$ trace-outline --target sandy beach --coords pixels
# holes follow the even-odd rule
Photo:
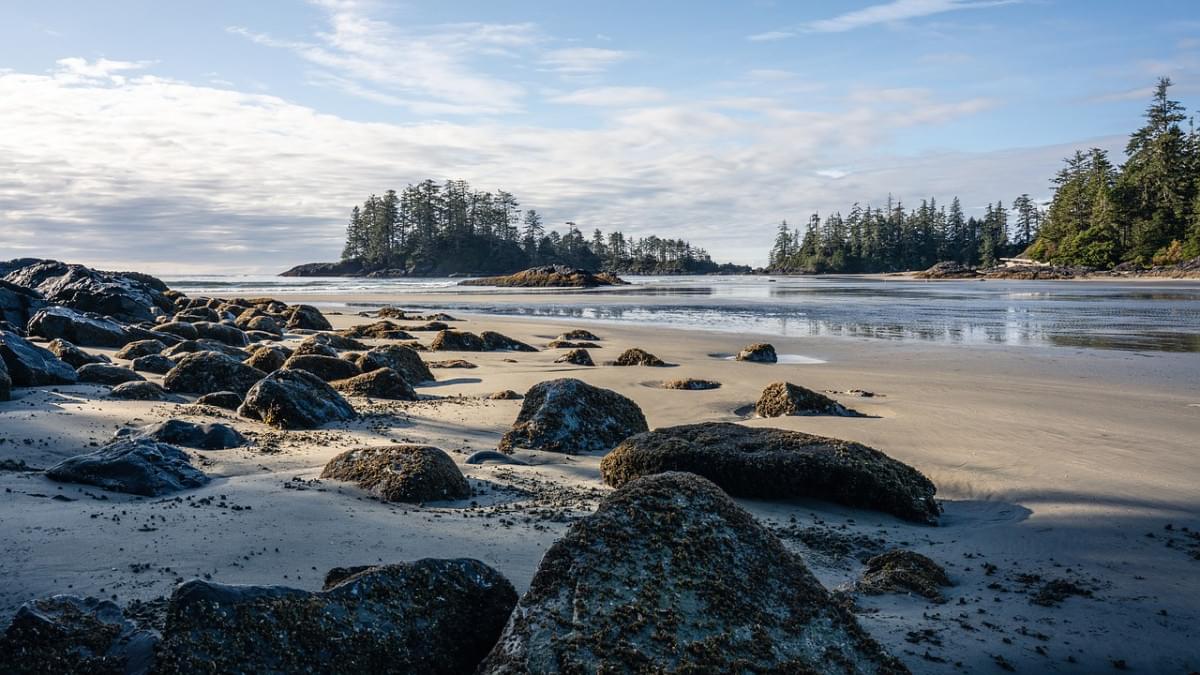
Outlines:
[[[1185,672],[1199,668],[1200,527],[1195,486],[1199,479],[1200,397],[1193,354],[1110,352],[977,346],[963,347],[841,338],[771,338],[779,353],[819,362],[756,364],[727,359],[756,335],[491,317],[457,312],[459,330],[493,330],[540,347],[569,327],[587,327],[603,339],[592,353],[598,364],[635,345],[654,353],[673,367],[584,367],[553,363],[560,352],[423,353],[427,361],[462,357],[478,367],[434,370],[439,382],[417,388],[423,401],[354,401],[360,419],[311,431],[283,432],[235,416],[184,404],[111,401],[104,386],[80,385],[23,389],[0,407],[0,457],[42,468],[106,442],[117,429],[170,418],[231,423],[254,442],[249,448],[190,453],[214,482],[178,497],[140,498],[49,480],[36,472],[0,471],[0,530],[6,550],[0,564],[0,615],[7,617],[28,599],[66,592],[132,601],[159,598],[187,578],[317,589],[329,568],[436,557],[474,557],[494,566],[524,592],[546,549],[611,490],[599,479],[599,457],[518,451],[529,466],[465,465],[469,453],[494,448],[522,406],[520,400],[488,400],[488,394],[569,375],[636,400],[652,428],[703,421],[729,421],[790,429],[861,442],[921,470],[936,484],[945,512],[939,527],[920,526],[881,514],[813,501],[738,501],[798,551],[826,587],[840,588],[858,577],[864,557],[897,547],[917,551],[944,565],[954,583],[941,606],[916,596],[860,596],[855,610],[865,628],[915,672],[1100,672],[1123,666],[1138,672]],[[344,448],[415,441],[440,447],[457,460],[476,493],[470,500],[407,506],[379,502],[350,484],[317,479],[325,463]],[[768,383],[784,380],[825,392],[870,391],[876,396],[829,394],[867,416],[750,419],[746,411]],[[1065,579],[1090,593],[1043,606],[1030,601],[1045,581]],[[665,391],[654,384],[684,376],[718,380],[723,386],[709,391]],[[348,310],[326,310],[336,329],[371,321]],[[287,301],[380,302],[372,298],[313,296]],[[428,307],[440,299],[407,296],[405,301]]]

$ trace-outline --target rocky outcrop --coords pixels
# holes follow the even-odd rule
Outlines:
[[[381,368],[349,378],[330,382],[333,388],[345,394],[365,397],[395,400],[417,400],[417,395],[413,388],[401,375],[391,368]]]
[[[0,279],[0,321],[6,321],[15,326],[25,327],[32,316],[46,304],[40,293]]]
[[[284,277],[358,276],[362,276],[367,273],[361,261],[353,259],[336,262],[317,262],[298,265],[278,275]]]
[[[953,261],[945,261],[937,263],[925,271],[918,272],[912,276],[918,279],[974,279],[980,276],[976,269]]]
[[[14,333],[0,330],[0,357],[5,364],[13,387],[26,387],[75,383],[78,378],[75,370],[48,350],[33,344]]]
[[[89,315],[62,307],[48,307],[37,312],[29,321],[26,327],[29,334],[49,340],[64,339],[77,345],[103,347],[121,347],[134,339],[125,327],[113,320],[96,315]]]
[[[286,314],[286,329],[293,329],[325,331],[332,331],[332,326],[318,309],[309,305],[290,306]]]
[[[143,627],[124,613],[121,608],[111,601],[66,595],[56,595],[52,597],[27,602],[18,609],[0,640],[0,661],[9,673],[64,673],[98,675],[144,675],[149,672],[154,661],[154,651],[161,638],[156,630]]]
[[[588,351],[584,349],[573,349],[555,359],[554,363],[566,363],[583,366],[593,366],[595,365]]]
[[[361,374],[361,370],[355,363],[335,357],[311,354],[292,355],[283,365],[284,369],[301,370],[309,372],[327,382],[351,378]]]
[[[96,354],[89,354],[68,341],[60,339],[56,339],[47,344],[46,349],[73,368],[78,368],[89,363],[111,363],[107,356]]]
[[[170,419],[163,422],[136,428],[124,427],[115,434],[115,438],[146,439],[154,441],[206,450],[218,450],[245,446],[247,441],[238,431],[227,425],[218,423],[199,424],[175,419]]]
[[[202,486],[209,482],[209,477],[192,465],[187,454],[175,446],[146,439],[120,438],[94,452],[70,458],[47,470],[46,476],[55,481],[93,485],[107,490],[145,496],[157,496]]]
[[[280,369],[262,379],[247,392],[238,412],[242,416],[260,421],[280,429],[311,429],[330,422],[351,419],[356,415],[353,407],[335,390],[322,380],[311,373],[301,370]]]
[[[232,357],[209,351],[202,351],[184,355],[178,362],[164,377],[163,384],[167,390],[176,393],[204,394],[220,391],[231,391],[243,394],[257,382],[266,376],[262,371],[247,365]]]
[[[484,351],[506,351],[535,352],[539,350],[530,345],[493,331],[483,331],[479,336],[483,343]]]
[[[800,386],[785,382],[776,382],[769,385],[764,389],[755,405],[755,411],[758,416],[766,418],[796,415],[800,416],[823,415],[853,417],[861,415],[824,395]]]
[[[618,487],[643,476],[670,471],[688,471],[708,478],[735,497],[767,499],[810,498],[885,512],[910,521],[935,524],[941,510],[934,497],[937,488],[922,473],[872,448],[857,443],[780,429],[753,428],[731,423],[704,423],[663,428],[627,438],[601,461],[601,475],[607,484]]]
[[[131,367],[136,371],[164,375],[177,365],[175,361],[160,354],[150,354],[150,355],[138,357],[131,362]]]
[[[639,366],[664,367],[668,365],[656,356],[645,351],[639,348],[630,348],[623,352],[612,364],[618,366]]]
[[[496,645],[477,671],[482,675],[516,675],[526,673],[827,673],[899,674],[908,672],[861,628],[852,614],[830,596],[795,553],[712,483],[692,474],[670,473],[637,480],[612,494],[595,513],[578,521],[544,556],[526,594],[521,599]]]
[[[146,379],[131,369],[111,364],[94,363],[84,365],[77,369],[78,382],[111,385],[117,385],[129,382],[142,381]]]
[[[462,351],[479,352],[486,351],[486,346],[481,337],[470,332],[451,330],[442,330],[437,333],[430,345],[430,349],[434,351]]]
[[[540,382],[527,391],[519,414],[512,427],[500,440],[499,450],[510,453],[517,447],[572,454],[608,451],[627,437],[648,430],[647,423],[640,407],[633,401],[613,391],[593,386],[572,377]]]
[[[144,356],[161,354],[167,347],[161,341],[150,339],[152,340],[139,340],[128,343],[117,352],[114,356],[119,359],[129,360],[133,360]]]
[[[169,601],[164,639],[159,656],[159,669],[166,673],[412,673],[435,675],[470,674],[496,641],[518,597],[513,586],[498,572],[480,561],[424,559],[409,563],[331,571],[324,591],[314,592],[276,586],[227,586],[193,579],[177,588]]]
[[[136,273],[102,272],[78,265],[48,260],[24,260],[11,262],[3,267],[11,269],[4,278],[8,282],[39,292],[50,305],[57,305],[83,312],[91,312],[125,322],[153,321],[156,311],[169,313],[173,308],[173,302],[166,296],[167,286],[152,276]],[[16,267],[12,263],[24,263]]]
[[[115,386],[109,391],[109,398],[120,400],[149,401],[164,401],[173,400],[173,396],[156,383],[143,380],[126,382]]]
[[[573,329],[559,335],[556,339],[562,341],[597,341],[602,340],[596,334],[584,329]]]
[[[561,265],[550,265],[531,268],[509,275],[464,280],[458,285],[469,286],[531,287],[557,287],[588,288],[601,286],[624,285],[628,283],[613,274],[604,272],[597,273]]]
[[[414,385],[430,381],[435,379],[428,367],[415,350],[401,345],[390,345],[371,349],[355,361],[364,373],[381,368],[390,368],[401,374],[405,380]]]
[[[914,593],[937,603],[946,602],[941,588],[951,586],[952,582],[943,568],[928,557],[911,551],[901,550],[894,550],[869,558],[862,576],[853,587],[859,592],[872,595],[897,593],[902,594]]]
[[[419,445],[394,445],[390,446],[360,448],[344,452],[333,458],[323,469],[320,478],[352,482],[384,501],[418,503],[431,501],[458,500],[470,497],[472,489],[452,458],[439,448]]]
[[[778,360],[776,351],[773,345],[766,343],[754,343],[741,349],[736,356],[736,360],[763,363],[776,363]]]

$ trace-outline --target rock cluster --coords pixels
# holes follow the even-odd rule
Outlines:
[[[12,387],[27,387],[64,384],[71,384],[77,381],[78,377],[75,370],[48,350],[34,344],[12,332],[0,330],[0,360],[4,361],[9,379]]]

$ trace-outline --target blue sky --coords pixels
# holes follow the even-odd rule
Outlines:
[[[722,259],[762,263],[776,222],[888,198],[960,197],[971,208],[1027,192],[1043,199],[1059,159],[1080,145],[1119,148],[1136,125],[1156,76],[1172,76],[1176,98],[1200,107],[1200,5],[1194,2],[1088,2],[1061,0],[895,0],[891,2],[374,2],[349,0],[175,3],[112,0],[106,3],[46,1],[5,7],[0,32],[0,151],[10,160],[0,165],[0,255],[45,255],[101,264],[134,264],[159,271],[212,269],[270,271],[296,262],[337,257],[345,212],[364,195],[425,178],[464,178],[484,189],[508,189],[556,223],[689,237]]]

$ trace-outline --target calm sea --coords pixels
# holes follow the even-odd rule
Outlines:
[[[189,276],[163,278],[169,285],[191,295],[246,296],[330,295],[330,301],[318,305],[345,306],[336,296],[360,296],[351,309],[367,309],[390,304],[421,309],[441,309],[550,319],[643,324],[706,330],[797,336],[838,336],[892,340],[1153,351],[1200,352],[1200,282],[1005,282],[1001,281],[927,282],[888,278],[836,277],[630,277],[631,286],[583,291],[528,289],[497,289],[457,286],[458,279],[394,279],[288,278],[265,276]]]

